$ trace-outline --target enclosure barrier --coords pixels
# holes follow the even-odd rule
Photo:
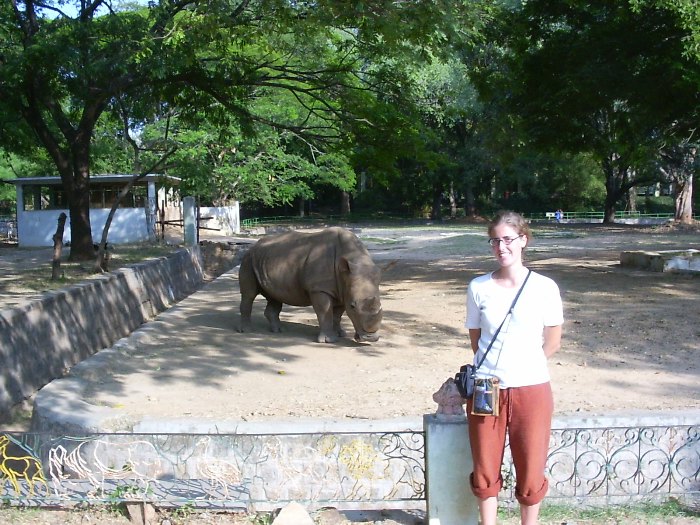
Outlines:
[[[368,510],[426,508],[426,481],[433,466],[426,462],[426,441],[431,439],[423,430],[380,431],[207,434],[98,434],[78,436],[60,436],[41,433],[0,432],[0,497],[5,504],[67,506],[75,504],[113,504],[121,502],[149,502],[159,507],[184,506],[223,510],[269,511],[295,500],[310,509],[325,507]],[[661,424],[637,426],[611,426],[611,419],[599,418],[587,427],[568,426],[566,417],[556,420],[551,439],[547,470],[550,486],[547,503],[602,505],[700,496],[700,427],[696,416],[694,424]],[[500,498],[507,504],[514,504],[513,468],[507,450],[504,471],[505,486]],[[457,423],[466,433],[466,420]],[[469,472],[462,472],[464,487]],[[648,419],[665,420],[661,416]]]
[[[614,218],[615,221],[648,221],[659,222],[672,221],[675,215],[671,213],[644,213],[633,211],[623,211],[615,211]],[[605,217],[605,212],[601,211],[584,211],[580,212],[566,211],[561,211],[561,222],[565,223],[588,222],[602,222]],[[533,221],[543,221],[554,222],[556,218],[554,211],[546,212],[526,214],[527,218]]]
[[[449,218],[442,222],[411,216],[376,216],[351,214],[345,216],[335,215],[303,217],[295,216],[278,216],[249,218],[241,220],[241,227],[245,229],[282,224],[310,225],[315,224],[321,225],[333,222],[356,222],[365,221],[370,223],[374,221],[409,222],[423,221],[443,225],[449,224]],[[671,213],[645,213],[625,211],[616,211],[613,220],[620,222],[631,222],[660,224],[673,221],[675,216]],[[561,219],[563,223],[602,223],[605,216],[604,211],[585,211],[581,212],[563,211]],[[546,212],[528,213],[524,217],[533,222],[555,222],[555,211],[547,211]],[[700,220],[700,216],[694,215],[693,220]]]

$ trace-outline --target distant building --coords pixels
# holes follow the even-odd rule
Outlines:
[[[156,240],[157,233],[156,226],[158,217],[162,216],[170,220],[175,216],[180,217],[180,205],[179,196],[175,190],[181,179],[174,177],[152,174],[144,177],[135,183],[128,195],[123,199],[115,213],[108,235],[108,242],[116,244],[133,243]],[[19,247],[31,247],[52,246],[59,216],[64,211],[68,217],[64,232],[64,244],[71,241],[70,217],[65,191],[60,177],[32,177],[9,180],[15,185],[17,196],[17,238]],[[110,210],[119,192],[136,175],[126,174],[111,174],[107,175],[91,175],[90,180],[90,218],[94,242],[99,242]]]

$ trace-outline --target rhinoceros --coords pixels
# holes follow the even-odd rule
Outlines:
[[[332,343],[346,335],[340,325],[343,312],[347,313],[355,329],[355,340],[373,342],[378,340],[377,334],[383,316],[379,293],[380,272],[363,244],[353,233],[343,228],[333,227],[314,233],[290,232],[264,237],[249,249],[243,257],[239,271],[241,324],[239,329],[242,333],[251,329],[252,304],[257,295],[262,294],[267,300],[265,311],[272,332],[281,332],[279,317],[283,304],[298,306],[313,306],[320,328],[317,342]]]

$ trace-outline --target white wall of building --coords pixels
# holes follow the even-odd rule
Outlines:
[[[23,211],[17,210],[18,243],[20,247],[42,247],[53,246],[53,236],[56,232],[59,215],[64,212],[68,217],[66,221],[63,238],[64,243],[68,243],[71,239],[70,218],[68,210],[53,210]],[[155,240],[154,231],[148,227],[145,208],[121,208],[116,210],[107,238],[109,243],[118,244],[135,243]],[[98,243],[101,239],[103,229],[110,211],[109,209],[90,209],[90,214],[93,242]]]
[[[169,198],[164,187],[156,189],[154,181],[148,181],[147,190],[147,208],[118,208],[111,223],[107,241],[113,244],[123,244],[156,241],[157,236],[158,202],[165,207],[164,220],[181,219],[181,207],[173,207],[172,194]],[[71,239],[70,217],[68,210],[56,209],[34,210],[24,210],[24,186],[17,184],[17,238],[20,247],[42,247],[53,246],[53,237],[56,231],[60,213],[66,213],[67,217],[63,238],[63,243],[69,243]],[[200,232],[209,235],[231,236],[240,233],[240,207],[237,201],[231,207],[201,207],[199,212],[200,218],[200,227],[209,228]],[[102,232],[110,211],[106,208],[90,208],[90,217],[93,242],[97,243],[101,240]]]
[[[227,236],[240,234],[240,205],[236,200],[232,206],[224,207],[200,207],[200,227],[212,228],[212,230],[204,230],[200,231],[200,235],[222,235]]]
[[[71,241],[70,217],[67,209],[27,211],[17,209],[17,217],[18,242],[20,247],[46,247],[53,246],[53,236],[56,231],[59,216],[63,211],[68,217],[65,225],[63,240],[65,244]],[[108,235],[108,242],[114,244],[129,244],[156,240],[155,213],[151,212],[148,217],[145,208],[118,208],[115,213]],[[200,235],[227,236],[240,234],[240,209],[238,201],[231,207],[200,207],[200,225],[212,229],[200,231]],[[101,239],[102,231],[110,210],[91,208],[90,214],[93,242],[98,243]]]

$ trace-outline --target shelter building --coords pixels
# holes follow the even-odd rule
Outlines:
[[[152,173],[138,180],[116,210],[108,235],[108,243],[121,244],[155,241],[157,237],[157,217],[181,216],[179,196],[176,189],[181,179]],[[17,238],[19,247],[39,247],[52,246],[59,216],[63,211],[68,217],[65,227],[63,241],[68,244],[71,239],[70,218],[65,190],[60,176],[19,178],[8,181],[15,184],[17,199]],[[94,242],[99,242],[111,208],[121,190],[136,174],[104,174],[90,176],[90,220]]]

